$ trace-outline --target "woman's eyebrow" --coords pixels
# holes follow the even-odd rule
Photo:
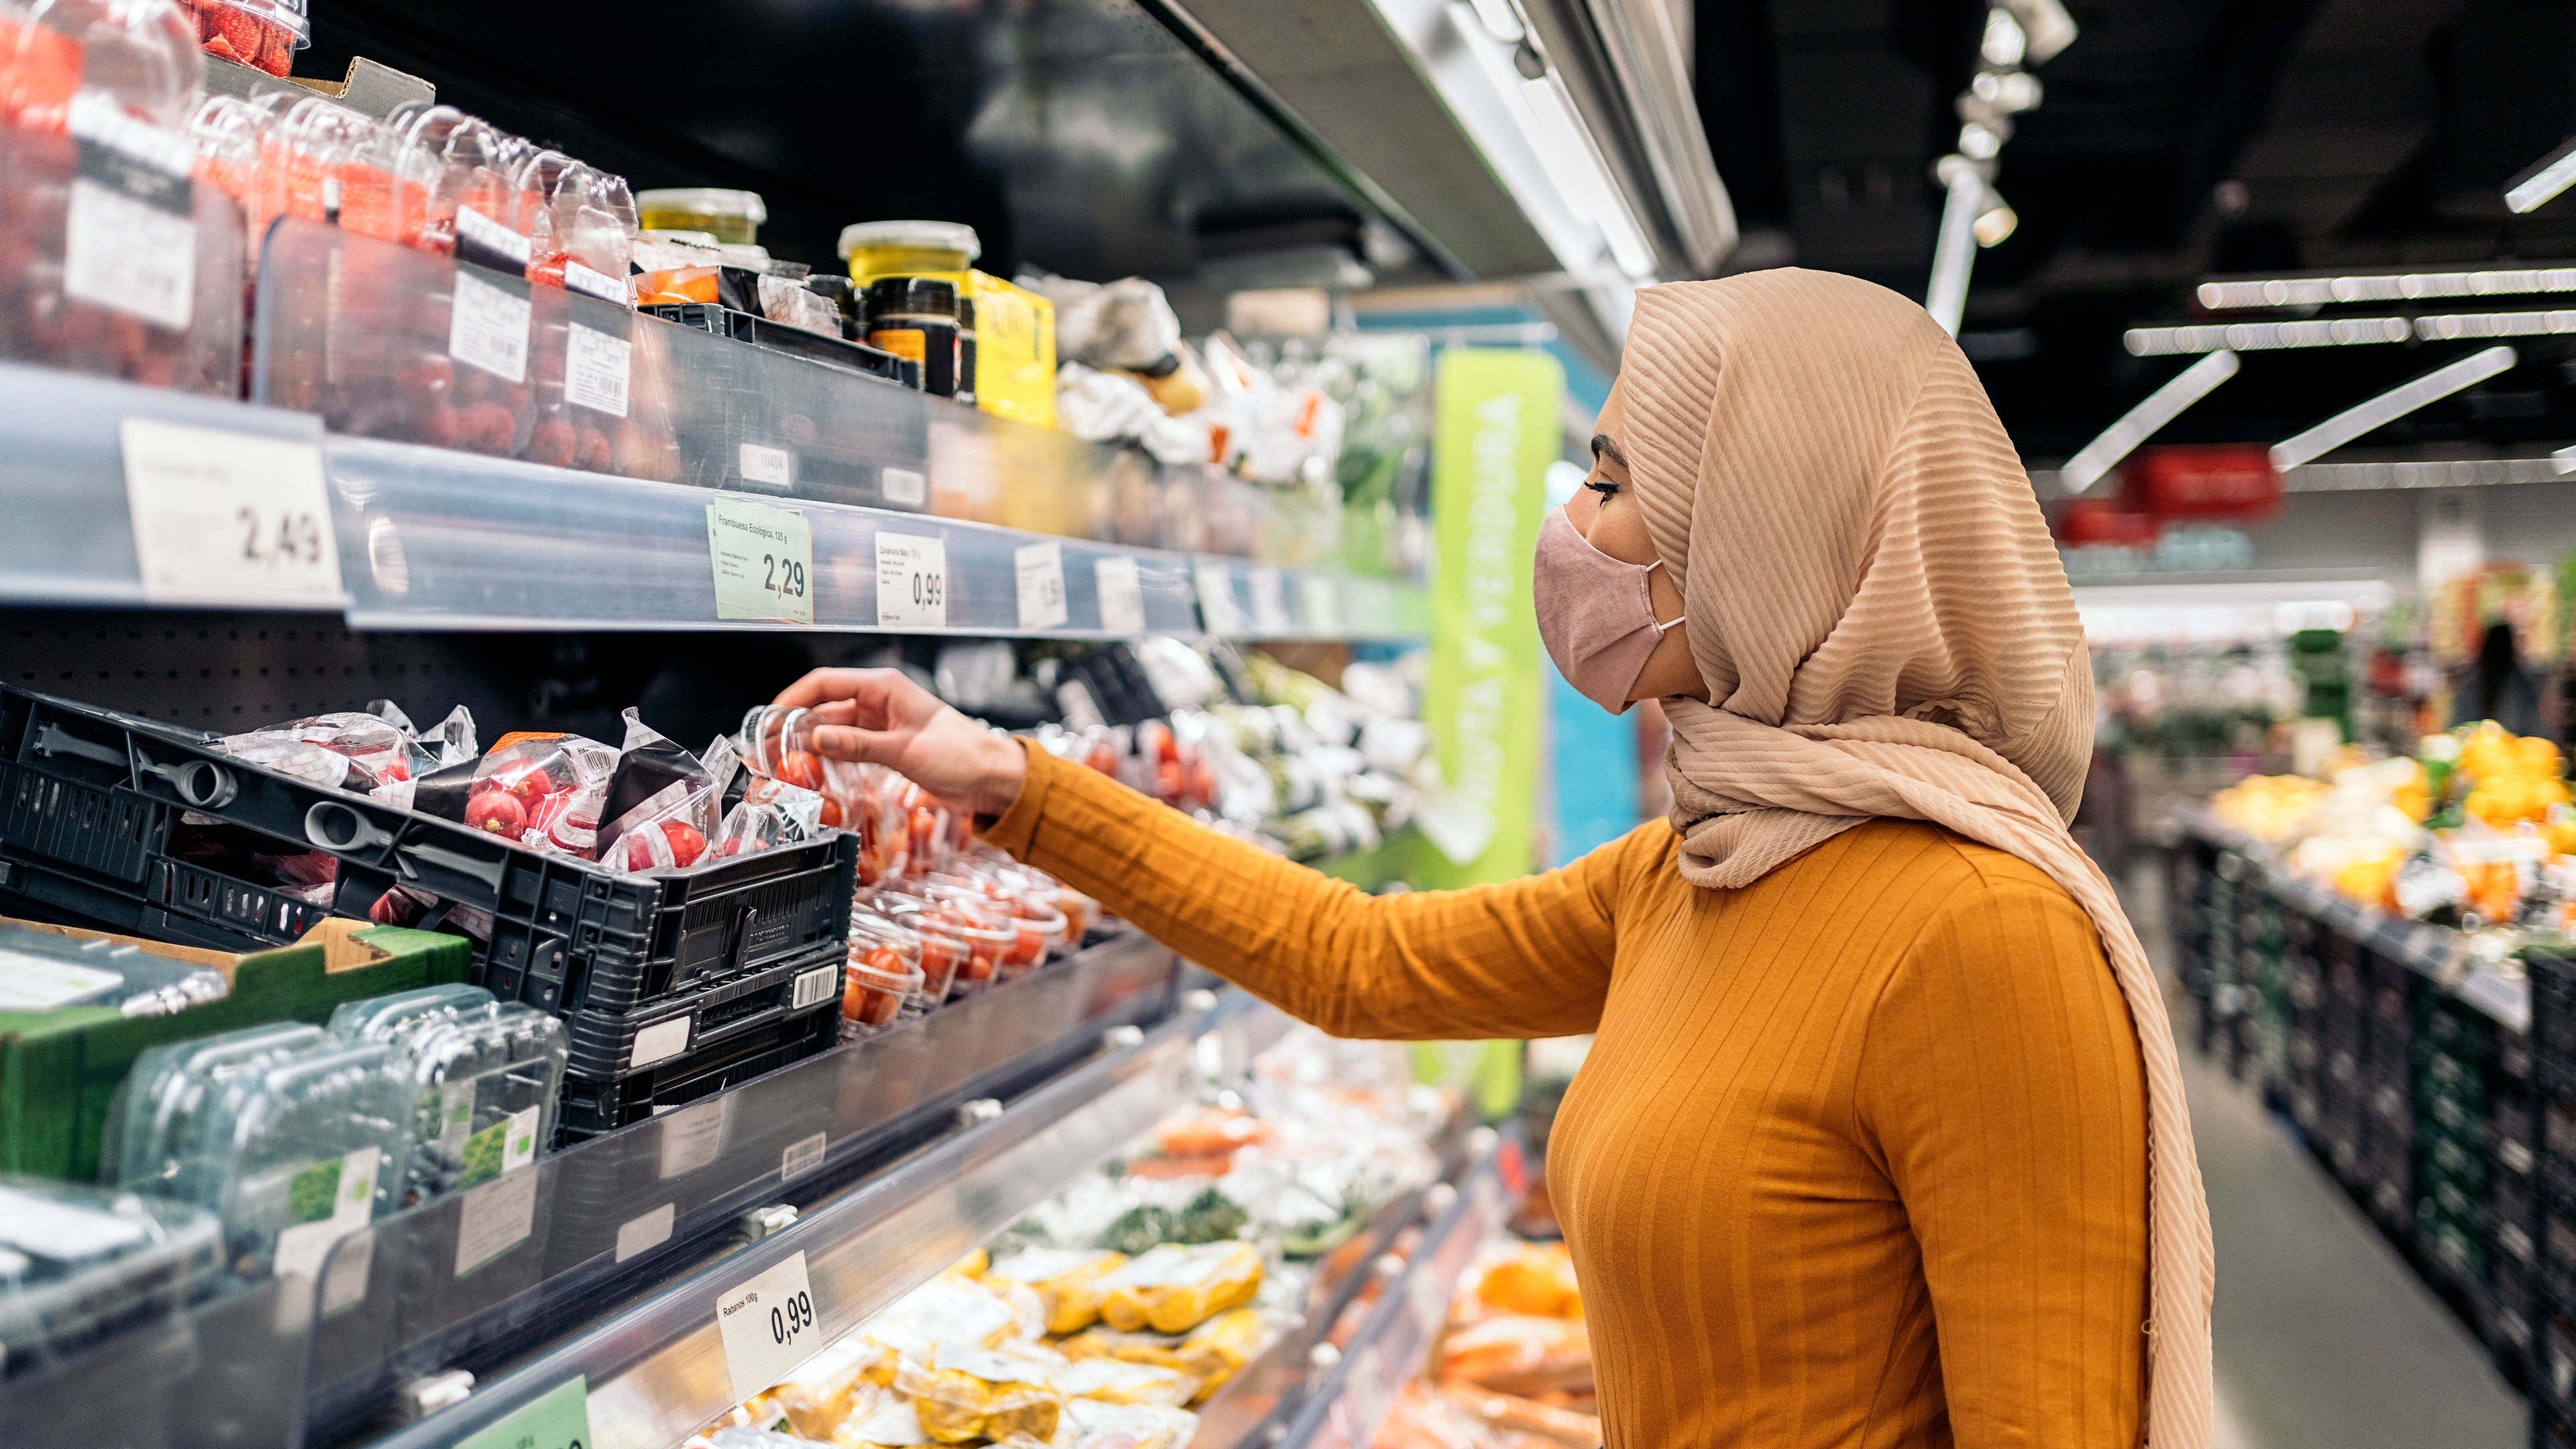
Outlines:
[[[1597,460],[1605,458],[1623,467],[1627,467],[1627,461],[1615,441],[1607,434],[1596,434],[1591,441],[1591,450]]]

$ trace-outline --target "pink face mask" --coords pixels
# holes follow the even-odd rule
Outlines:
[[[1534,602],[1540,636],[1559,672],[1577,691],[1616,716],[1630,708],[1630,691],[1666,630],[1684,622],[1685,615],[1664,623],[1655,620],[1647,576],[1662,564],[1636,565],[1614,558],[1590,544],[1559,508],[1549,512],[1540,529],[1534,565]]]

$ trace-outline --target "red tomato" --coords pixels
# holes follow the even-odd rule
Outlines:
[[[504,766],[479,783],[481,789],[502,791],[518,799],[524,805],[531,805],[538,799],[553,792],[554,782],[542,767],[533,761],[518,761]]]
[[[701,832],[685,822],[673,820],[664,822],[661,828],[677,865],[685,868],[696,862],[705,852],[707,843]]]
[[[505,791],[488,789],[473,796],[468,805],[466,822],[470,827],[514,838],[525,825],[527,811],[519,799]]]
[[[779,780],[805,789],[819,791],[822,787],[822,772],[816,757],[808,752],[799,750],[786,752],[781,758],[775,775]]]

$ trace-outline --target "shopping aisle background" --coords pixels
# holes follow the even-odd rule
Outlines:
[[[2527,1443],[2527,1405],[2499,1376],[2483,1348],[2403,1261],[2277,1115],[2266,1110],[2256,1095],[2185,1043],[2181,1063],[2217,1242],[2218,1286],[2214,1323],[2218,1414],[2214,1449],[2390,1449],[2505,1449]],[[2165,923],[2161,858],[2146,851],[2123,892],[2144,943],[2164,979],[2177,1036],[2189,1031],[2190,1004],[2177,985]]]

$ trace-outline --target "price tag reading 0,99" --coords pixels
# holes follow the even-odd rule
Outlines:
[[[738,1400],[746,1400],[785,1380],[825,1343],[801,1251],[718,1297],[717,1320],[732,1388]]]

